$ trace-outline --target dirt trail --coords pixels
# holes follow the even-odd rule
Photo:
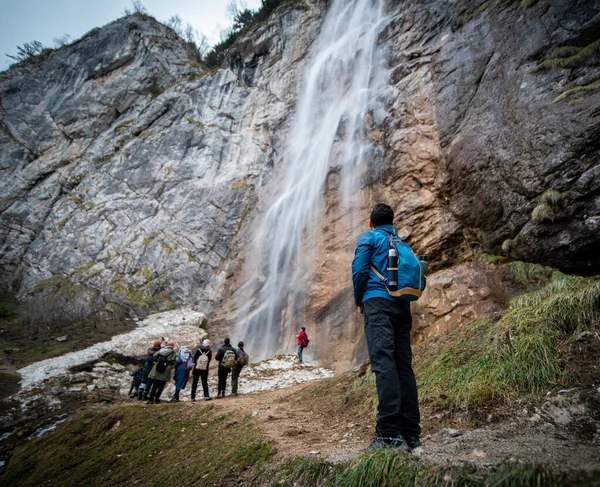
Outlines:
[[[443,428],[423,436],[423,446],[413,453],[425,462],[440,466],[468,466],[482,468],[508,463],[524,463],[545,465],[557,471],[600,471],[600,450],[596,439],[585,439],[575,432],[560,428],[550,422],[516,415],[509,421],[494,424],[484,428],[462,430]],[[298,398],[307,387],[311,387],[315,384],[307,383],[284,389],[190,404],[193,409],[213,405],[221,410],[252,416],[254,422],[275,445],[278,459],[316,454],[335,462],[349,460],[369,446],[374,424],[361,424],[364,418],[349,418],[340,407],[339,414],[328,413],[309,401],[302,401]],[[422,421],[426,431],[431,418],[424,410]]]

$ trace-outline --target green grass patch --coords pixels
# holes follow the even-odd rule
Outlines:
[[[397,450],[386,449],[373,452],[365,452],[351,461],[333,464],[323,459],[303,457],[290,460],[277,471],[268,473],[278,479],[268,484],[260,483],[255,485],[267,485],[271,487],[290,487],[294,486],[313,487],[489,487],[526,487],[593,486],[598,484],[593,475],[583,473],[569,476],[553,473],[545,468],[533,465],[505,465],[496,470],[483,470],[433,467]]]
[[[28,442],[16,450],[8,465],[3,481],[4,485],[35,486],[44,484],[51,478],[53,486],[71,486],[76,485],[99,486],[167,485],[175,482],[179,486],[212,485],[223,480],[258,472],[274,453],[270,443],[263,440],[259,432],[249,421],[219,414],[209,407],[191,409],[180,405],[122,407],[108,411],[87,411],[46,437]]]
[[[574,68],[582,65],[591,58],[600,52],[600,39],[597,40],[585,46],[580,47],[576,46],[564,46],[554,49],[553,56],[540,62],[532,71],[533,72],[548,69]]]
[[[519,261],[516,261],[508,263],[508,267],[515,281],[523,285],[526,285],[532,283],[546,282],[550,281],[557,271],[554,268],[545,266],[538,264],[530,263]]]
[[[600,318],[600,279],[588,279],[556,273],[552,282],[539,291],[522,295],[512,300],[506,313],[500,317],[490,316],[470,323],[459,329],[450,332],[450,339],[437,351],[416,361],[415,368],[422,401],[446,407],[461,407],[471,409],[503,402],[517,394],[540,393],[554,386],[569,384],[570,378],[559,356],[559,346],[580,332],[590,327],[594,321]],[[548,272],[542,268],[539,272]]]
[[[566,99],[575,94],[586,94],[595,91],[600,90],[600,78],[586,85],[576,86],[565,89],[561,94],[552,101],[552,105]],[[577,98],[569,101],[571,102],[568,104],[577,104],[582,102],[584,98]]]

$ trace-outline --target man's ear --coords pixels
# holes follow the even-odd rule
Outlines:
[[[372,222],[370,220],[369,223],[369,227],[372,229],[374,229],[374,226]]]

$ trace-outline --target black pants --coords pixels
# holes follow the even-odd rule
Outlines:
[[[148,399],[152,401],[157,400],[159,400],[167,381],[157,380],[158,379],[153,379],[150,388]]]
[[[383,298],[373,298],[363,302],[365,329],[365,333],[372,370],[375,374],[379,401],[376,432],[378,436],[391,437],[402,435],[406,437],[420,434],[420,417],[416,382],[412,368],[412,354],[410,344],[410,333],[412,322],[410,310],[390,300]]]
[[[229,373],[231,369],[219,365],[218,370],[218,393],[222,393],[224,396],[225,392],[227,379]]]
[[[193,377],[191,391],[191,399],[195,399],[196,395],[197,387],[199,379],[201,380],[204,396],[205,398],[210,396],[208,386],[208,370],[204,371],[199,369],[199,374],[193,373]]]

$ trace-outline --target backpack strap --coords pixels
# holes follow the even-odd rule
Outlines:
[[[390,291],[390,290],[385,283],[386,279],[377,271],[373,265],[370,265],[370,268],[383,283],[389,295],[393,297],[399,297],[407,294],[415,296],[418,298],[421,297],[422,293],[420,290],[411,288],[402,288],[395,291]]]

